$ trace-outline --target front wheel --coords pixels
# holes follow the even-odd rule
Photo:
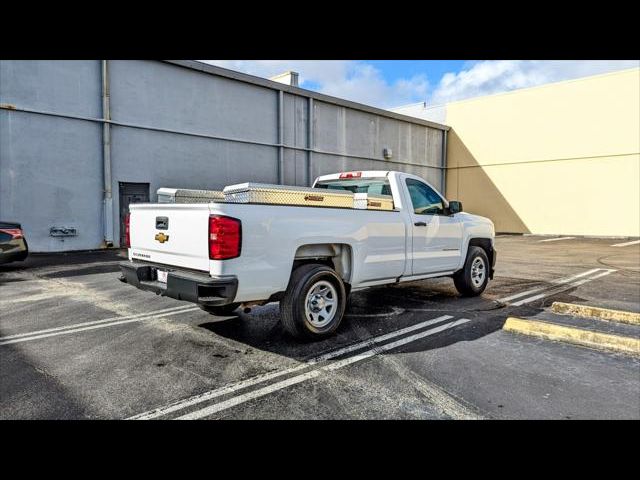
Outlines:
[[[346,294],[343,282],[333,269],[321,264],[307,264],[299,267],[293,272],[285,294],[280,303],[281,318],[284,329],[294,337],[316,340],[329,336],[337,329],[343,317],[346,303]]]
[[[463,268],[455,273],[453,277],[455,286],[459,293],[464,296],[478,296],[484,291],[488,283],[489,277],[489,262],[485,250],[480,247],[474,246],[470,246],[468,250],[467,257]]]

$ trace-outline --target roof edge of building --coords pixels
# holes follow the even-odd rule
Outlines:
[[[256,76],[193,60],[162,60],[162,62],[198,71],[231,79],[293,94],[312,98],[323,102],[346,107],[390,118],[437,129],[444,131],[448,131],[450,127],[446,125],[415,117],[394,112],[380,108],[344,99],[323,94],[299,87],[295,87]]]

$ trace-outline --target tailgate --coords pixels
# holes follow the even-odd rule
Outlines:
[[[209,210],[209,204],[131,204],[130,209],[130,240],[129,259],[134,260],[141,260],[183,268],[205,271],[209,272],[208,228]]]

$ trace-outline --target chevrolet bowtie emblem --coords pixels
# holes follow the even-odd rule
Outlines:
[[[169,236],[164,234],[164,233],[161,232],[155,235],[155,240],[156,240],[162,244],[163,243],[169,240]]]

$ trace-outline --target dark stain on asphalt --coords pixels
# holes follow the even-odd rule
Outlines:
[[[113,273],[121,271],[118,264],[107,264],[103,265],[94,265],[84,268],[69,270],[58,271],[56,272],[39,275],[42,278],[61,278],[74,277],[94,274]]]

